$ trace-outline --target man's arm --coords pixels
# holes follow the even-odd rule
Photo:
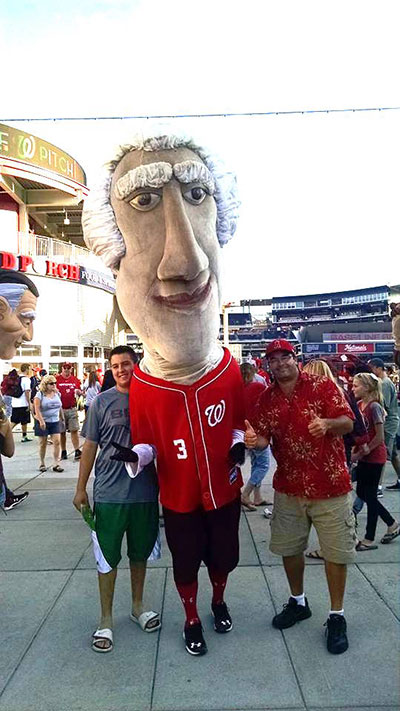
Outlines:
[[[327,434],[334,436],[340,436],[352,432],[353,428],[353,420],[345,415],[340,416],[332,419],[315,417],[309,425],[308,430],[313,437],[320,438]]]
[[[86,490],[87,483],[95,461],[98,445],[96,442],[86,439],[82,449],[82,452],[80,460],[79,475],[75,495],[73,500],[73,504],[80,513],[82,505],[89,505],[89,502]]]
[[[2,435],[0,442],[0,453],[9,458],[13,456],[15,449],[15,445],[10,423],[8,419],[4,418],[5,419],[0,419],[0,435]]]

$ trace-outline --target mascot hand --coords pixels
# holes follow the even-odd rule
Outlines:
[[[238,442],[232,446],[229,452],[229,462],[231,466],[238,465],[243,465],[245,460],[245,447],[244,442]]]
[[[115,454],[110,457],[110,459],[115,461],[130,462],[136,463],[138,460],[138,455],[129,448],[123,446],[118,443],[113,441],[111,444],[114,446],[117,451]]]

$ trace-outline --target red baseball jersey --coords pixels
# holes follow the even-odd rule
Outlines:
[[[244,402],[243,383],[238,365],[228,350],[224,348],[224,355],[219,365],[194,384],[190,385],[177,384],[145,374],[136,365],[130,387],[130,409],[132,442],[151,444],[157,449],[157,470],[159,479],[161,504],[172,510],[183,513],[192,511],[201,506],[206,510],[217,509],[235,499],[243,483],[239,466],[230,466],[228,457],[233,437],[233,430],[244,430]]]

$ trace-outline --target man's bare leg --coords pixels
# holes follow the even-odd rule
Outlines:
[[[130,561],[131,584],[132,596],[132,614],[138,619],[140,615],[144,612],[143,603],[143,596],[144,584],[146,575],[147,561],[141,562],[136,562]],[[147,627],[148,629],[155,627],[159,627],[160,623],[158,619],[148,620]]]
[[[98,580],[100,597],[101,615],[100,621],[98,629],[103,629],[107,628],[112,630],[113,626],[112,611],[115,583],[117,575],[117,569],[113,569],[108,573],[98,573]],[[98,640],[95,645],[106,650],[110,645],[109,640]]]
[[[303,594],[304,590],[304,573],[305,563],[304,554],[293,556],[287,556],[283,557],[283,563],[292,596],[298,596]]]
[[[339,564],[324,560],[328,586],[331,602],[331,610],[335,611],[339,611],[343,609],[343,604],[346,581],[347,567],[345,564]]]
[[[72,431],[71,434],[71,440],[75,451],[79,449],[79,432],[77,431]],[[62,447],[63,449],[66,447]]]

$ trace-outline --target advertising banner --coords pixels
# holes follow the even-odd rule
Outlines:
[[[336,344],[332,343],[307,343],[302,346],[303,353],[311,354],[312,353],[319,353],[323,354],[336,353]]]
[[[375,351],[378,353],[392,353],[394,345],[394,343],[392,339],[391,341],[380,343],[375,343]]]
[[[391,340],[392,336],[391,332],[369,332],[367,333],[323,333],[323,341],[326,342],[334,341],[359,342],[360,336],[366,341],[378,341]]]
[[[374,352],[374,343],[338,343],[337,346],[338,353],[351,354],[358,355],[356,354],[370,353]]]

